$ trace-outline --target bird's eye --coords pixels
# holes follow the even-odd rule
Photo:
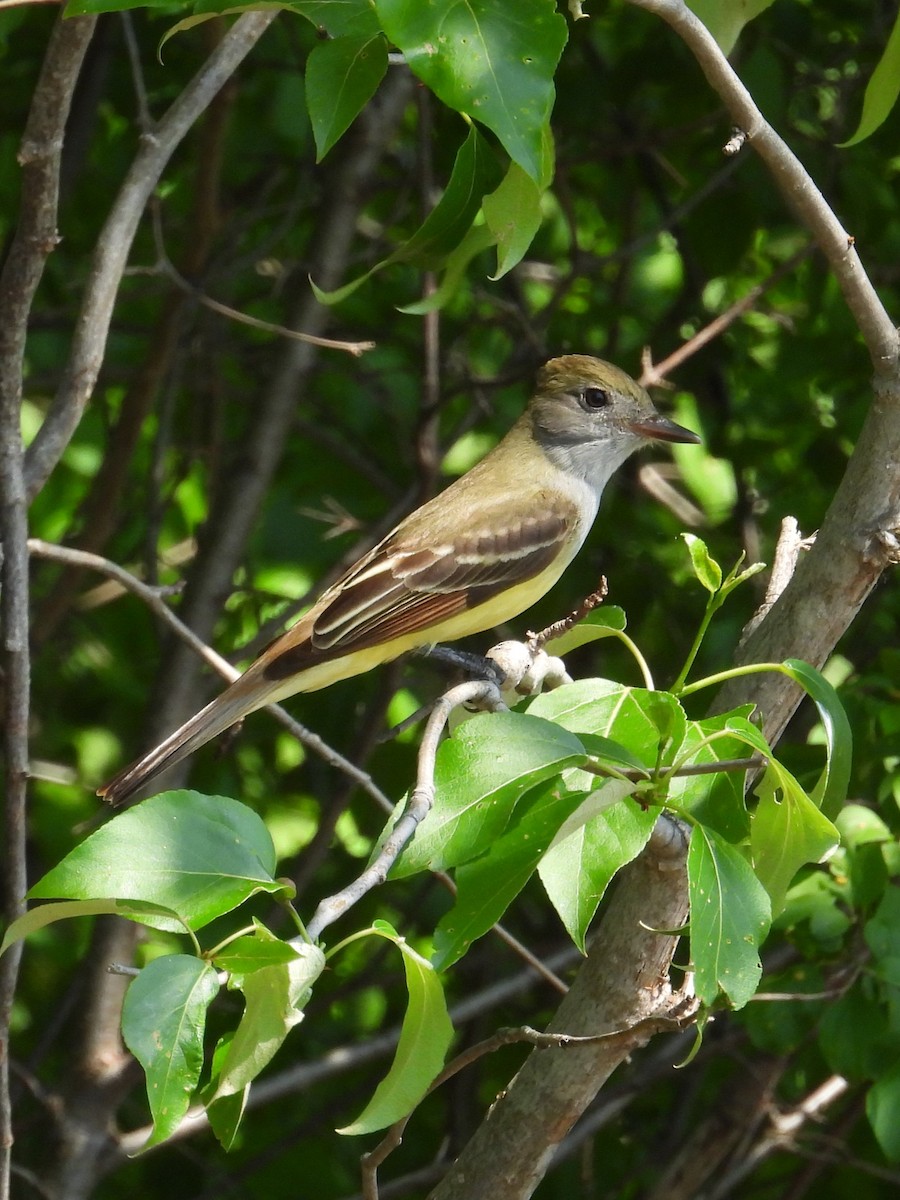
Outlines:
[[[598,410],[607,406],[610,402],[610,394],[606,389],[598,387],[588,387],[583,390],[582,395],[583,404],[587,409],[594,410]]]

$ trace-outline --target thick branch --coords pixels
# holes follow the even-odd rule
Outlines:
[[[584,1035],[623,1030],[622,1036],[569,1048],[565,1053],[535,1050],[432,1195],[432,1200],[470,1200],[474,1196],[503,1196],[505,1200],[530,1197],[545,1172],[560,1142],[615,1068],[650,1037],[646,1026],[634,1028],[651,1017],[673,1015],[680,1001],[669,988],[668,973],[678,937],[653,930],[681,928],[687,916],[685,863],[686,843],[680,828],[663,818],[645,852],[622,872],[588,956],[550,1026],[550,1032]]]

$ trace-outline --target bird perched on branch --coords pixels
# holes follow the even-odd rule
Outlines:
[[[596,516],[603,489],[614,472],[637,448],[650,441],[699,442],[696,435],[658,413],[646,391],[618,367],[593,357],[568,354],[550,361],[538,372],[535,395],[506,436],[482,461],[433,499],[423,504],[348,570],[226,690],[153,749],[117,775],[97,792],[115,806],[144,787],[154,775],[178,762],[254,710],[299,692],[313,691],[368,670],[407,651],[479,633],[511,619],[533,604],[556,582],[582,544]]]

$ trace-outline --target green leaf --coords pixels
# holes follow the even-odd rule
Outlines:
[[[254,3],[236,4],[230,2],[206,5],[202,3],[195,4],[195,13],[180,20],[166,31],[159,43],[157,54],[161,63],[163,47],[177,34],[191,29],[211,20],[218,15],[229,16],[239,16],[245,13],[270,10],[281,11],[284,6],[279,2],[270,3],[265,0],[258,0]],[[164,0],[162,4],[153,3],[152,7],[166,11],[178,12],[184,5],[170,5]],[[81,0],[71,0],[72,3],[81,3]],[[122,7],[133,7],[130,2]],[[95,0],[86,0],[89,5]],[[144,3],[140,7],[151,7]]]
[[[426,269],[439,267],[446,256],[462,242],[481,206],[483,196],[495,183],[498,169],[495,156],[473,126],[457,155],[448,185],[441,199],[417,231],[394,252],[357,279],[333,291],[324,291],[311,280],[311,286],[320,303],[330,305],[337,304],[348,297],[377,272],[394,263],[409,262]]]
[[[171,910],[159,905],[133,904],[126,901],[101,899],[68,901],[43,904],[30,910],[10,924],[0,944],[0,956],[14,943],[36,931],[60,920],[104,914],[115,914],[144,923],[151,923],[149,919],[151,912],[157,919],[151,922],[157,928],[164,927],[175,932],[184,932],[184,925]]]
[[[517,163],[512,162],[500,186],[484,198],[482,207],[487,225],[498,245],[497,268],[492,279],[499,279],[520,262],[529,248],[542,222],[541,201],[542,191],[534,181]]]
[[[749,21],[764,11],[772,4],[774,0],[688,0],[688,5],[706,26],[717,42],[724,54],[728,55],[733,48],[741,31]]]
[[[217,1082],[234,1036],[232,1031],[219,1039],[213,1054],[211,1081],[204,1093],[207,1116],[214,1134],[222,1147],[227,1151],[233,1148],[249,1094],[249,1084],[235,1094],[212,1100]]]
[[[781,666],[781,670],[802,686],[817,707],[826,735],[826,764],[814,793],[814,798],[828,818],[834,818],[847,798],[852,764],[852,733],[848,719],[835,689],[819,671],[801,660],[788,658]]]
[[[891,1161],[900,1163],[900,1066],[893,1066],[870,1087],[866,1096],[866,1112],[873,1131],[884,1154]]]
[[[773,915],[778,915],[783,908],[787,890],[798,870],[807,863],[823,861],[839,845],[840,833],[808,797],[791,773],[775,760],[771,758],[769,766],[756,789],[760,799],[751,824],[751,858],[758,877],[771,898]]]
[[[718,563],[712,559],[705,543],[698,537],[690,533],[682,533],[681,535],[688,547],[695,575],[707,591],[714,595],[722,586],[722,570]]]
[[[260,968],[242,976],[235,976],[229,985],[238,987],[245,997],[245,1011],[225,1054],[212,1101],[240,1093],[272,1059],[291,1029],[303,1019],[303,1006],[307,1003],[314,983],[324,969],[325,959],[321,950],[314,945],[303,944],[296,947],[296,957],[289,962]]]
[[[669,800],[698,822],[714,829],[731,843],[739,843],[749,835],[750,821],[744,798],[745,771],[727,771],[706,775],[672,777],[669,786]],[[748,757],[748,739],[753,749],[757,749],[762,737],[758,730],[746,719],[754,707],[748,704],[740,709],[696,722],[688,722],[678,759],[678,765],[711,764],[724,760]]]
[[[216,973],[210,965],[194,957],[182,955],[166,955],[150,962],[131,983],[126,993],[122,1015],[122,1033],[124,1041],[144,1069],[154,1129],[143,1149],[158,1144],[175,1131],[187,1111],[203,1065],[203,1039],[207,1009],[219,990]]]
[[[187,927],[197,930],[262,890],[274,895],[284,891],[284,884],[273,879],[276,861],[272,840],[257,813],[229,798],[205,796],[191,791],[172,791],[155,796],[113,818],[72,851],[29,890],[30,898],[100,899],[104,898],[143,901],[173,911]],[[159,924],[148,916],[147,923]]]
[[[543,717],[575,733],[598,734],[614,740],[645,767],[655,767],[662,751],[663,762],[672,763],[683,740],[686,722],[683,710],[676,699],[668,694],[625,686],[604,679],[587,679],[568,684],[536,697],[528,707],[529,715]],[[587,783],[581,790],[588,791],[594,784]]]
[[[602,811],[591,813],[588,807],[577,811],[558,832],[552,846],[542,858],[538,871],[547,894],[573,941],[584,953],[586,933],[609,884],[619,870],[638,855],[648,840],[659,814],[657,809],[645,809],[629,798],[636,785],[615,780],[603,785],[591,799],[605,800]]]
[[[552,0],[516,0],[515,5],[499,4],[492,0],[444,0],[440,3],[424,3],[420,0],[375,0],[376,11],[387,35],[403,53],[411,70],[448,106],[484,124],[495,133],[511,157],[541,190],[547,187],[552,176],[552,158],[548,151],[547,131],[555,96],[553,77],[567,39],[567,23]]]
[[[626,617],[623,609],[616,606],[608,606],[595,609],[564,633],[547,641],[545,648],[549,653],[562,657],[581,646],[622,632],[626,627]]]
[[[306,73],[306,96],[319,162],[340,138],[375,92],[387,69],[387,50],[383,36],[347,36],[320,43],[309,54]]]
[[[172,14],[189,9],[193,6],[181,0],[137,0],[69,0],[63,11],[63,17],[118,12],[138,8],[142,8],[165,14]]]
[[[865,940],[877,960],[900,957],[900,889],[892,887],[887,889],[873,917],[865,925]]]
[[[457,894],[453,907],[439,922],[435,934],[432,961],[437,970],[445,970],[465,954],[471,945],[497,922],[530,878],[553,842],[561,827],[576,809],[580,809],[586,799],[582,793],[568,792],[554,780],[529,804],[527,813],[491,844],[486,853],[472,863],[460,867],[455,874]],[[634,790],[635,785],[611,780],[610,787],[620,789],[622,796]]]
[[[245,975],[264,967],[284,964],[296,960],[300,955],[295,945],[277,938],[260,923],[255,921],[258,932],[254,935],[245,935],[231,941],[219,952],[215,954],[213,960],[218,968],[238,976]]]
[[[687,863],[690,899],[691,950],[697,997],[709,1007],[722,991],[735,1009],[743,1007],[756,991],[762,971],[758,950],[769,928],[771,917],[769,897],[741,853],[712,830],[696,825],[692,833]]]
[[[444,741],[438,751],[435,776],[436,792],[435,804],[390,874],[399,878],[426,869],[444,869],[461,864],[484,852],[504,830],[516,804],[526,792],[559,773],[565,767],[585,760],[585,749],[577,737],[553,723],[526,713],[507,712],[479,715],[459,726],[452,737]]]
[[[431,964],[414,950],[385,921],[376,921],[372,932],[393,942],[402,952],[409,1000],[402,1026],[396,1054],[388,1075],[378,1086],[370,1102],[356,1120],[337,1132],[348,1135],[359,1135],[383,1128],[406,1116],[423,1097],[442,1068],[453,1033],[440,980]]]
[[[370,37],[380,32],[377,16],[370,0],[284,0],[284,7],[305,17],[316,27],[325,30],[330,37],[336,39],[347,36]],[[201,0],[204,5],[212,0]]]
[[[898,13],[883,54],[876,67],[866,88],[859,127],[849,140],[839,144],[843,148],[852,146],[864,140],[880,127],[894,106],[900,93],[900,15]]]
[[[443,266],[443,273],[439,286],[433,291],[422,299],[406,305],[397,306],[400,312],[410,315],[421,315],[442,309],[455,295],[465,278],[466,269],[473,258],[494,244],[494,236],[485,224],[475,223],[457,247],[446,256]]]
[[[857,804],[847,804],[835,818],[835,825],[840,833],[842,842],[851,848],[873,843],[877,844],[892,841],[892,833],[882,818],[870,808]]]

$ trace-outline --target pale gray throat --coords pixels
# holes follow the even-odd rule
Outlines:
[[[559,469],[588,485],[594,492],[598,500],[605,486],[614,473],[641,444],[641,438],[618,431],[607,438],[587,441],[577,440],[567,442],[544,440],[543,448],[549,460]]]

